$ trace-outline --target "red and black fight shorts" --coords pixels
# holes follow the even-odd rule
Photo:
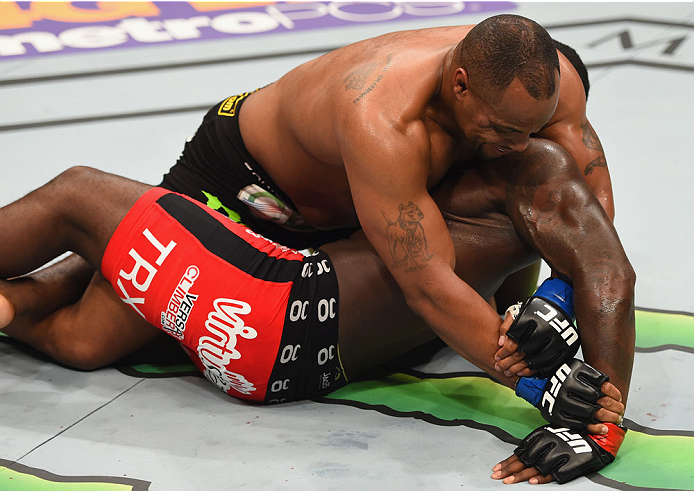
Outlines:
[[[181,345],[201,372],[220,389],[238,398],[269,403],[296,400],[330,392],[347,383],[340,359],[338,343],[338,287],[335,272],[328,256],[320,250],[309,257],[271,241],[190,198],[158,188],[154,188],[141,197],[118,226],[106,249],[102,263],[102,271],[122,300],[149,322],[180,341]]]

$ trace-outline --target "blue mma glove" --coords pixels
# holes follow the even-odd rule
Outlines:
[[[608,431],[606,435],[590,435],[583,433],[572,433],[566,428],[560,428],[545,426],[538,428],[525,438],[514,451],[522,463],[528,467],[533,466],[543,475],[551,474],[558,483],[562,484],[581,476],[596,472],[613,461],[625,435],[625,430],[611,423],[607,423]]]
[[[534,294],[522,304],[517,315],[514,315],[514,321],[508,330],[506,335],[518,344],[518,349],[525,354],[524,359],[530,369],[537,370],[538,375],[546,376],[555,371],[562,362],[575,356],[579,347],[579,335],[573,323],[574,310],[573,305],[573,289],[569,284],[558,278],[551,278],[544,281]]]
[[[609,379],[607,375],[578,359],[572,361],[562,364],[550,378],[530,377],[520,377],[516,385],[516,395],[523,398],[539,409],[542,415],[546,420],[554,425],[580,431],[587,431],[587,424],[600,422],[595,418],[595,413],[601,406],[596,402],[604,395],[601,390],[603,383]]]

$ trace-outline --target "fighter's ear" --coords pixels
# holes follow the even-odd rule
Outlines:
[[[455,70],[454,77],[454,92],[457,97],[461,97],[467,94],[469,90],[469,76],[467,70],[461,67],[460,67]]]

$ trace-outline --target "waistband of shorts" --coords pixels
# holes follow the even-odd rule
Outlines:
[[[162,196],[172,192],[159,187],[154,187],[146,192],[138,199],[118,225],[108,243],[103,256],[101,264],[101,271],[105,278],[111,281],[111,279],[117,272],[112,271],[115,260],[121,253],[121,249],[129,244],[129,237],[137,224],[141,220],[151,204],[157,201]]]
[[[246,147],[240,131],[239,117],[243,105],[248,97],[252,94],[263,89],[259,88],[252,91],[228,97],[214,106],[218,118],[222,118],[223,122],[233,135],[236,149],[244,159],[247,165],[243,165],[243,172],[247,175],[249,182],[257,184],[270,193],[274,195],[296,211],[296,206],[292,201],[271,178],[263,168],[251,154]],[[224,111],[225,104],[233,106],[233,114],[229,114],[230,111]],[[257,178],[254,174],[255,172],[260,179]]]

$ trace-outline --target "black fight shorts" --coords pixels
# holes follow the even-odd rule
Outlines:
[[[230,218],[279,243],[297,249],[312,248],[350,236],[357,229],[351,228],[331,230],[318,230],[305,222],[290,199],[274,182],[247,150],[241,138],[238,119],[243,103],[251,93],[244,93],[226,99],[210,109],[194,136],[186,142],[183,153],[177,162],[164,177],[160,187],[189,196],[224,214]]]

